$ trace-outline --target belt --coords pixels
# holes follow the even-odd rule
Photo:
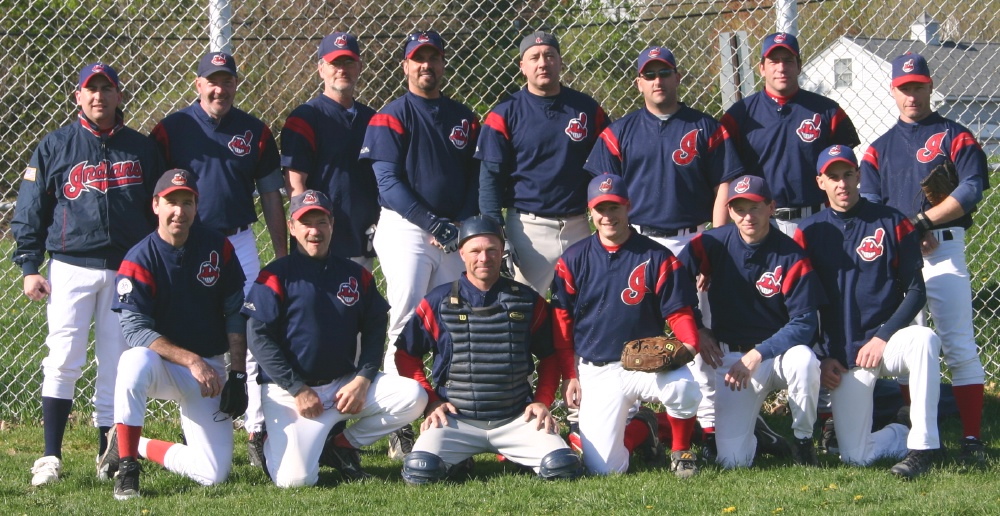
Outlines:
[[[308,381],[304,382],[306,386],[313,387],[317,387],[327,385],[335,381],[336,380],[315,380],[313,381]]]
[[[513,208],[516,212],[521,214],[539,218],[554,219],[565,219],[580,216],[585,214],[585,212],[572,213],[568,214],[554,214],[556,215],[534,213],[523,210],[517,208]]]
[[[755,345],[753,344],[738,345],[720,341],[717,343],[721,346],[725,346],[730,352],[738,352],[745,353],[755,349]]]
[[[953,232],[949,229],[938,229],[936,230],[931,230],[930,233],[932,233],[938,241],[950,241],[955,239]]]
[[[251,224],[248,224],[241,226],[227,230],[223,232],[225,236],[232,236],[238,233],[248,230],[251,226]]]
[[[586,359],[580,358],[580,362],[585,365],[597,367],[602,367],[615,362],[616,361],[591,361]]]
[[[779,220],[786,221],[805,217],[818,212],[824,207],[821,203],[817,205],[800,207],[786,208],[780,208],[776,209],[774,217]]]
[[[656,238],[666,238],[689,235],[697,232],[699,228],[696,226],[671,230],[663,230],[646,226],[639,226],[639,232],[643,235]]]

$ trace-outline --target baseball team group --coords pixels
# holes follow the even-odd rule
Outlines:
[[[594,98],[561,84],[562,54],[555,35],[534,31],[519,43],[519,66],[526,85],[499,102],[484,118],[442,93],[448,52],[440,34],[424,30],[408,35],[400,56],[407,91],[377,112],[354,98],[365,59],[356,36],[338,31],[321,40],[316,61],[323,92],[290,112],[280,133],[281,150],[266,123],[234,106],[241,77],[232,54],[211,52],[197,63],[196,102],[162,119],[147,137],[125,126],[119,75],[108,63],[83,66],[75,93],[79,119],[43,137],[24,172],[11,225],[27,298],[47,302],[48,331],[41,392],[45,451],[31,469],[33,486],[60,480],[63,436],[87,357],[92,321],[97,365],[94,423],[98,430],[97,476],[114,482],[115,499],[138,498],[142,458],[206,486],[226,481],[234,459],[234,418],[244,417],[250,461],[280,487],[314,485],[323,466],[336,468],[348,481],[367,478],[358,450],[387,436],[406,483],[415,485],[460,478],[472,471],[474,455],[486,452],[547,480],[625,473],[633,456],[665,461],[678,478],[695,476],[703,459],[727,468],[750,467],[759,453],[783,454],[799,465],[818,465],[813,433],[822,429],[825,450],[861,467],[883,457],[897,460],[890,473],[909,480],[927,472],[943,456],[937,418],[942,360],[950,372],[963,430],[958,459],[974,467],[986,463],[981,433],[984,373],[974,337],[965,237],[988,182],[986,155],[969,130],[931,110],[934,79],[919,53],[896,57],[887,91],[898,107],[898,121],[857,159],[859,139],[851,119],[833,100],[798,87],[802,63],[795,35],[777,32],[764,38],[757,67],[765,87],[731,106],[719,121],[677,98],[684,72],[670,49],[651,45],[637,56],[632,78],[644,106],[613,122]],[[695,360],[654,372],[636,371],[620,360],[626,341],[664,334],[667,327]],[[177,401],[183,432],[182,444],[151,439],[142,434],[149,398]],[[905,403],[893,423],[873,429],[873,390],[879,377],[898,377]],[[776,390],[786,390],[794,439],[782,439],[758,416],[764,400]],[[256,192],[276,260],[262,267],[254,233]],[[925,193],[925,176],[950,170],[938,194]],[[559,397],[569,412],[567,436],[550,411]],[[376,256],[387,285],[382,296],[372,272]]]

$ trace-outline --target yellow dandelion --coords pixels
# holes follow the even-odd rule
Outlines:
[[[772,512],[772,514],[777,514],[783,512],[783,508],[781,507],[776,507]]]
[[[731,506],[723,509],[722,513],[732,513],[736,511],[736,507],[735,506]]]
[[[809,486],[807,485],[805,485],[800,488],[801,489],[799,490],[804,492],[809,490]]]
[[[857,494],[859,495],[855,495],[853,499],[855,500],[853,501],[859,501],[863,499],[864,498],[863,495]]]

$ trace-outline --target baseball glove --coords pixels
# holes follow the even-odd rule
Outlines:
[[[647,372],[658,372],[676,370],[694,359],[693,355],[679,340],[663,336],[656,336],[633,340],[625,343],[621,358],[622,367],[627,370]]]
[[[231,371],[221,393],[220,406],[220,411],[228,415],[232,418],[238,417],[246,411],[248,404],[247,377],[247,373],[235,371]]]
[[[953,162],[947,160],[938,165],[924,178],[920,182],[921,188],[925,196],[932,206],[936,206],[951,194],[951,192],[957,187],[958,181],[957,174]]]

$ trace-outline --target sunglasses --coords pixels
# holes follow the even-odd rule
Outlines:
[[[670,68],[663,68],[657,71],[645,71],[640,74],[644,79],[652,81],[658,78],[666,78],[671,76],[675,71]]]

